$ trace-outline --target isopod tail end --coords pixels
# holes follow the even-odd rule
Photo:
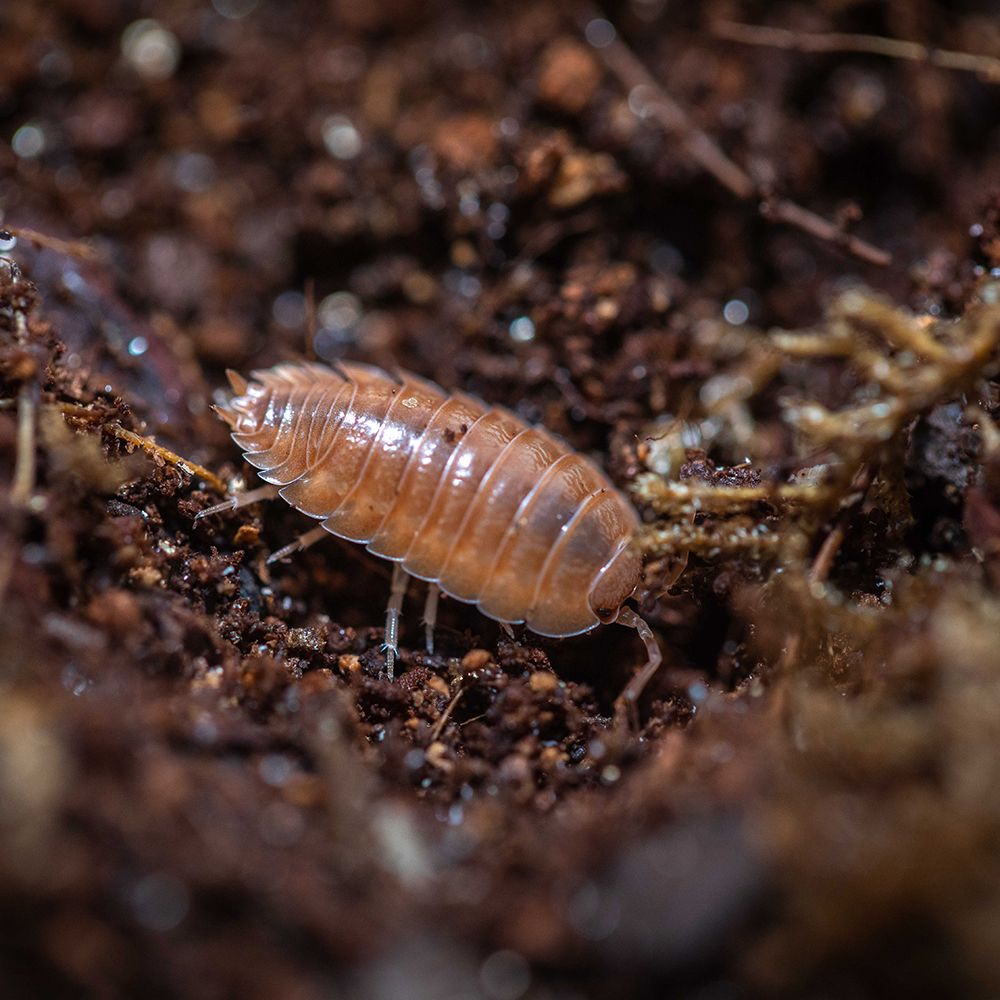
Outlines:
[[[211,407],[219,417],[226,422],[231,429],[235,429],[239,419],[238,414],[224,407],[218,406]]]
[[[232,369],[226,369],[226,376],[233,391],[237,396],[241,396],[246,393],[249,383],[240,373]]]

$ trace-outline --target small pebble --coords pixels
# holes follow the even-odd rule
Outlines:
[[[487,650],[481,649],[472,649],[463,658],[461,662],[462,673],[466,673],[483,669],[490,665],[493,661],[493,657]]]
[[[359,656],[352,654],[344,654],[338,657],[338,667],[343,676],[348,676],[358,671],[361,667]]]
[[[558,679],[553,673],[545,671],[538,671],[531,674],[529,681],[529,685],[534,692],[539,693],[551,693],[555,691],[558,685]]]

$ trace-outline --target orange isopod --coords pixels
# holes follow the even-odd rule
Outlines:
[[[411,576],[430,582],[425,618],[428,649],[432,651],[438,589],[508,626],[521,623],[540,635],[566,638],[614,621],[638,629],[650,658],[622,693],[626,704],[632,704],[662,658],[648,625],[623,603],[634,594],[641,575],[641,558],[632,543],[640,522],[633,507],[597,466],[541,426],[530,426],[505,408],[491,407],[463,393],[449,394],[429,380],[402,371],[397,377],[371,365],[346,361],[333,369],[316,363],[284,364],[251,374],[252,382],[228,372],[235,397],[218,411],[245,457],[271,486],[248,492],[203,512],[201,516],[277,495],[322,525],[276,557],[329,533],[365,545],[370,553],[395,562],[385,635],[387,672],[392,678],[402,600]]]

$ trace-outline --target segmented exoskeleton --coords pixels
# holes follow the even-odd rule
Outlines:
[[[505,624],[523,623],[540,635],[565,638],[614,620],[638,629],[647,646],[650,661],[624,692],[632,701],[661,659],[649,627],[622,603],[632,595],[641,576],[641,559],[631,543],[640,522],[632,506],[596,465],[540,426],[530,426],[510,412],[460,393],[448,394],[436,384],[406,372],[393,377],[374,366],[346,362],[334,369],[318,364],[286,364],[251,374],[252,382],[229,372],[236,397],[218,410],[247,459],[273,488],[242,495],[245,502],[277,494],[306,515],[323,520],[321,530],[364,545],[371,553],[396,562],[386,630],[387,669],[392,676],[399,612],[410,575],[430,582],[428,644],[432,644],[437,588]],[[239,497],[211,510],[243,505]]]

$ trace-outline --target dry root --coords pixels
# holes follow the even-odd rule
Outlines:
[[[984,283],[960,320],[945,320],[913,315],[866,291],[853,290],[840,294],[830,306],[824,326],[817,332],[773,332],[750,349],[744,366],[749,374],[725,376],[738,389],[731,393],[701,392],[702,402],[726,413],[742,425],[730,438],[743,439],[752,427],[749,390],[759,391],[769,372],[779,372],[781,360],[840,359],[858,387],[836,409],[786,391],[778,394],[784,422],[793,430],[795,474],[752,483],[720,475],[717,480],[692,478],[678,480],[653,471],[639,474],[631,489],[638,502],[657,516],[639,538],[645,555],[654,560],[677,556],[687,551],[709,559],[739,551],[801,569],[816,534],[863,499],[870,487],[894,524],[904,524],[910,515],[903,477],[903,435],[918,416],[975,390],[979,380],[992,372],[1000,333],[1000,283]],[[843,523],[836,523],[809,576],[813,583],[822,581],[843,535]],[[681,441],[679,428],[668,432]]]

